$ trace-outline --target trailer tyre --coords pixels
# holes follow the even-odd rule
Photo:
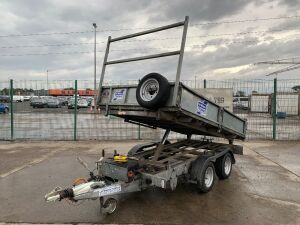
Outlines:
[[[170,85],[167,79],[160,74],[156,73],[150,73],[148,74],[142,78],[138,85],[136,92],[136,98],[139,104],[143,107],[149,109],[157,109],[160,107],[164,106],[169,98],[170,94]]]
[[[211,162],[210,162],[204,166],[203,170],[199,171],[198,170],[197,182],[197,186],[200,192],[205,193],[209,192],[213,187],[214,186],[215,178],[215,171],[214,164]]]
[[[103,209],[105,213],[109,215],[114,213],[117,210],[118,202],[115,198],[110,198],[106,200],[103,205]]]
[[[225,155],[217,159],[215,163],[217,177],[218,176],[220,180],[226,179],[230,176],[232,169],[232,161],[233,161],[232,157],[230,153],[226,153]]]

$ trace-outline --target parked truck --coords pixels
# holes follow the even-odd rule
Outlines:
[[[91,172],[87,179],[78,180],[72,187],[55,189],[45,196],[47,202],[57,201],[68,199],[75,202],[88,199],[100,199],[100,208],[103,213],[111,214],[116,211],[120,196],[125,193],[141,191],[153,187],[175,190],[179,182],[186,182],[196,186],[200,192],[207,193],[213,188],[217,175],[221,180],[229,178],[235,159],[234,154],[242,154],[243,150],[242,146],[233,144],[235,139],[245,140],[246,131],[246,122],[234,114],[206,98],[180,82],[181,70],[189,18],[187,16],[184,21],[169,25],[137,33],[115,38],[109,36],[101,74],[97,104],[101,111],[107,116],[111,115],[122,118],[127,122],[155,129],[160,128],[166,130],[160,141],[154,141],[149,143],[139,144],[129,150],[127,155],[120,154],[116,151],[112,153],[108,153],[103,150],[100,158],[96,163],[96,174],[79,158],[80,163]],[[173,28],[183,26],[183,32],[180,49],[176,51],[119,60],[108,61],[109,48],[111,43]],[[106,66],[116,64],[170,56],[179,55],[175,82],[170,82],[163,76],[156,72],[151,72],[142,78],[138,85],[103,86]],[[169,142],[168,137],[171,131],[186,135],[186,139]],[[214,142],[207,136],[224,138],[228,143]],[[204,135],[201,139],[193,139],[193,135]]]

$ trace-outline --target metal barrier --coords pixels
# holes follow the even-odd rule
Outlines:
[[[145,60],[170,56],[179,55],[176,73],[176,77],[172,103],[175,105],[176,103],[176,99],[178,94],[182,65],[184,52],[186,40],[188,24],[189,22],[189,18],[190,17],[186,16],[184,21],[164,26],[144,31],[136,33],[115,38],[108,37],[108,39],[104,57],[102,68],[99,85],[99,92],[100,94],[102,89],[106,68],[106,66],[109,65],[136,61]],[[176,51],[166,52],[157,54],[140,56],[141,57],[128,58],[110,61],[108,61],[108,56],[111,43],[124,40],[129,39],[162,31],[171,29],[183,26],[183,31],[181,41],[180,49]],[[101,96],[98,95],[97,103],[100,103]]]
[[[87,104],[82,99],[82,95],[87,99],[94,97],[93,86],[93,81],[80,80],[74,81],[57,80],[48,82],[44,81],[13,80],[9,81],[0,81],[0,102],[9,107],[9,113],[0,113],[0,140],[16,140],[20,139],[41,140],[117,140],[140,139],[159,139],[163,133],[158,129],[152,129],[128,123],[119,118],[103,116],[99,111],[94,112],[92,101]],[[234,113],[247,120],[247,139],[300,140],[300,80],[275,80],[227,80],[223,81],[211,80],[184,80],[183,83],[203,93],[203,89],[222,88],[229,89],[232,93],[232,109]],[[31,104],[33,100],[32,96],[42,99],[60,99],[60,104],[57,109],[55,104],[47,107],[35,107]],[[120,81],[112,84],[130,84],[137,83],[137,81]],[[173,139],[183,138],[183,135],[174,133],[169,136]]]

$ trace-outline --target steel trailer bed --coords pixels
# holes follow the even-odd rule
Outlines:
[[[172,104],[172,99],[170,98],[167,102],[166,106],[155,111],[153,110],[148,110],[140,106],[136,99],[136,93],[137,85],[125,86],[118,86],[102,87],[101,98],[99,105],[101,110],[105,112],[106,115],[111,115],[124,118],[126,122],[134,123],[154,128],[158,127],[165,129],[170,129],[175,132],[189,135],[193,134],[219,137],[223,137],[230,140],[237,139],[244,139],[246,130],[246,122],[232,113],[220,106],[214,103],[185,85],[179,82],[179,90],[175,105]],[[171,85],[171,97],[174,90],[174,82]],[[122,93],[117,99],[113,97],[118,93]]]
[[[45,196],[47,202],[69,199],[75,202],[87,199],[100,199],[100,209],[109,214],[115,212],[119,196],[124,193],[140,191],[150,187],[169,188],[174,190],[179,182],[188,182],[196,185],[201,192],[209,192],[213,186],[216,175],[221,179],[227,179],[230,175],[232,166],[235,162],[234,154],[243,154],[242,146],[232,144],[234,139],[245,139],[246,125],[245,121],[219,106],[180,82],[180,75],[188,22],[188,16],[185,21],[170,25],[113,39],[109,36],[102,69],[97,104],[106,115],[112,115],[123,118],[128,122],[154,128],[158,127],[166,130],[161,141],[141,144],[135,146],[125,155],[118,154],[118,152],[108,153],[103,150],[101,158],[96,162],[98,174],[94,174],[81,159],[80,163],[90,172],[90,177],[86,180],[82,179],[76,180],[72,187],[64,189],[58,187]],[[138,90],[141,86],[134,85],[120,86],[102,86],[106,65],[170,56],[179,55],[176,77],[175,83],[169,83],[166,79],[164,87],[168,87],[169,99],[161,99],[164,105],[155,109],[142,106],[137,98]],[[183,26],[183,36],[180,50],[160,54],[113,61],[108,61],[108,55],[110,43],[172,28]],[[227,139],[230,143],[216,143],[204,137],[200,140],[192,140],[194,134],[207,136],[220,137]],[[186,139],[173,142],[167,141],[170,131],[186,134]],[[157,94],[158,90],[151,83],[149,91]],[[159,75],[157,79],[165,80]]]

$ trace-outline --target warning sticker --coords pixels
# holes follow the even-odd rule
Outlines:
[[[204,116],[206,116],[208,105],[209,104],[207,100],[201,100],[199,101],[198,101],[197,105],[197,109],[196,113],[199,115]]]
[[[121,100],[124,98],[125,93],[125,89],[120,89],[115,91],[113,96],[112,101],[116,101]]]

